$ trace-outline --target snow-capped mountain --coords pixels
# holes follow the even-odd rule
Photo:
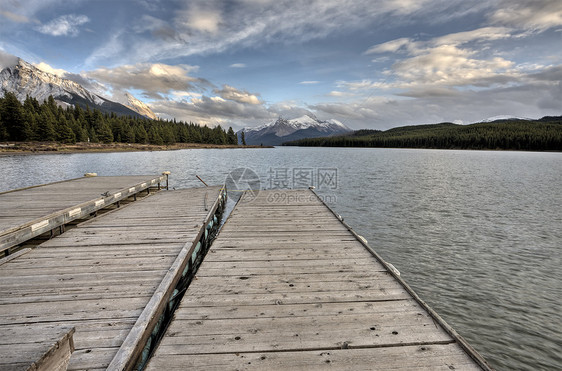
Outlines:
[[[51,94],[59,104],[79,105],[83,107],[97,108],[103,112],[114,112],[120,115],[143,116],[154,118],[156,117],[152,111],[143,103],[131,96],[127,98],[127,103],[123,104],[116,102],[110,100],[93,93],[74,81],[60,77],[54,74],[46,72],[17,57],[17,63],[6,67],[0,71],[0,96],[3,96],[5,91],[13,92],[21,102],[25,101],[27,95],[35,98],[40,102],[45,101]]]
[[[138,113],[146,117],[153,119],[157,119],[157,117],[151,109],[143,102],[139,100],[127,92],[125,95],[127,100],[128,101],[123,104],[129,108]]]
[[[306,138],[331,136],[351,132],[352,130],[337,120],[333,120],[322,121],[311,115],[305,115],[301,117],[289,120],[281,118],[271,122],[252,128],[243,128],[237,134],[241,143],[241,133],[244,132],[245,140],[248,145],[278,145],[289,141]]]
[[[525,121],[534,120],[529,118],[518,117],[507,115],[499,115],[497,116],[491,117],[481,121],[479,122],[484,123],[489,123],[499,121],[515,121],[520,120]]]

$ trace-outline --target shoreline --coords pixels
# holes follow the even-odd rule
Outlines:
[[[129,143],[111,143],[107,144],[82,142],[73,144],[65,144],[54,142],[0,142],[0,156],[13,155],[63,154],[86,153],[136,152],[149,151],[169,151],[185,149],[231,149],[238,148],[242,149],[255,148],[273,148],[270,146],[257,146],[227,145],[192,143],[178,143],[170,145],[160,145]]]

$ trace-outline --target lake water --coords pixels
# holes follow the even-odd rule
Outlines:
[[[283,147],[268,149],[203,149],[157,152],[15,156],[0,157],[0,191],[82,176],[85,172],[95,172],[101,175],[155,174],[167,170],[171,171],[170,185],[177,188],[201,186],[196,174],[210,184],[222,184],[230,170],[242,167],[251,169],[260,177],[263,188],[301,186],[312,180],[318,192],[384,259],[393,264],[419,295],[465,338],[498,370],[549,370],[562,368],[561,346],[562,342],[561,304],[562,292],[562,153],[497,152],[483,151],[310,148]]]

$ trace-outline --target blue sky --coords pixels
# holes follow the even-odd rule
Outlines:
[[[175,118],[210,125],[241,127],[258,125],[282,116],[290,119],[309,112],[322,119],[337,119],[351,127],[385,129],[397,126],[448,121],[466,124],[501,115],[535,118],[562,114],[562,0],[314,0],[300,1],[270,0],[192,0],[188,1],[140,0],[0,0],[0,52],[20,57],[43,69],[77,81],[98,93],[117,99],[126,91],[144,101],[162,118]]]

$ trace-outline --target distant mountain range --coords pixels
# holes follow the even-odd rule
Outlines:
[[[119,115],[126,115],[156,119],[157,117],[147,105],[127,93],[125,97],[126,101],[121,103],[110,100],[92,92],[75,82],[44,71],[23,60],[19,57],[16,64],[6,67],[0,71],[0,96],[3,96],[5,91],[14,93],[21,102],[25,101],[27,94],[41,102],[46,100],[51,94],[59,104],[78,105],[82,107],[96,108],[105,113],[115,113]]]
[[[562,116],[546,116],[536,120],[517,118],[506,116],[492,118],[483,122],[466,125],[462,125],[451,123],[444,123],[395,127],[385,131],[365,129],[337,136],[313,138],[307,138],[286,143],[284,145],[338,147],[360,147],[457,149],[518,150],[541,151],[562,151]]]
[[[237,132],[240,144],[241,142],[241,134],[244,133],[246,144],[251,145],[280,145],[285,142],[307,138],[325,137],[344,134],[352,132],[352,130],[337,120],[333,120],[322,121],[312,115],[306,115],[293,119],[285,119],[281,118],[254,128],[245,128]]]

